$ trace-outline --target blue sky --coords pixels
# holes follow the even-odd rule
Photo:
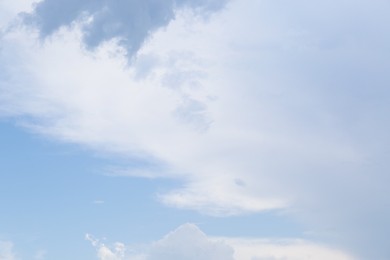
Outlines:
[[[390,253],[386,242],[390,214],[388,197],[390,84],[388,73],[390,37],[388,30],[390,4],[385,1],[228,0],[106,1],[25,0],[21,1],[1,0],[0,5],[0,89],[1,173],[0,259],[97,259],[101,260],[152,259],[389,259]]]

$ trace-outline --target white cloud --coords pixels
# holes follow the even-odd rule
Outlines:
[[[194,224],[184,224],[168,234],[160,240],[149,245],[135,247],[127,246],[121,243],[116,243],[111,247],[106,245],[95,239],[90,235],[85,236],[97,250],[97,255],[99,260],[123,260],[127,259],[152,260],[156,259],[161,260],[181,259],[212,260],[226,260],[233,259],[233,249],[221,241],[216,241],[209,238]]]
[[[161,260],[182,259],[211,260],[226,260],[233,259],[233,250],[231,247],[220,241],[216,241],[209,239],[195,224],[186,224],[179,227],[165,236],[164,238],[150,245],[146,245],[142,246],[143,249],[128,246],[128,247],[121,243],[116,243],[111,247],[106,245],[95,239],[90,235],[86,236],[87,240],[91,241],[92,245],[97,249],[97,255],[99,260],[118,260],[133,259],[152,260],[156,259]]]
[[[85,239],[86,237],[86,240],[90,241],[93,246],[97,249],[97,256],[99,260],[120,260],[124,259],[125,255],[125,246],[121,243],[115,243],[113,249],[108,248],[105,244],[96,239],[91,235],[90,234],[86,234]]]
[[[390,255],[386,240],[388,231],[389,203],[387,199],[389,130],[388,116],[390,112],[388,83],[389,51],[390,38],[387,32],[389,3],[382,1],[334,1],[312,2],[300,0],[293,2],[234,0],[228,8],[205,23],[183,10],[165,30],[156,31],[137,53],[137,58],[130,67],[126,67],[127,60],[123,56],[123,46],[118,46],[115,41],[106,42],[93,53],[81,48],[82,35],[76,23],[71,29],[62,29],[41,45],[33,32],[21,29],[3,36],[0,63],[0,110],[3,115],[15,117],[36,131],[61,140],[85,145],[100,151],[117,153],[149,162],[152,168],[129,170],[129,175],[154,176],[183,179],[183,186],[159,196],[166,204],[202,211],[213,215],[247,213],[286,206],[314,229],[317,234],[331,234],[332,242],[349,246],[372,259],[379,259]]]
[[[167,235],[162,239],[150,245],[144,245],[142,249],[138,249],[134,246],[125,246],[121,243],[117,243],[111,248],[87,236],[97,250],[99,260],[123,260],[127,259],[152,260],[156,259],[161,260],[169,260],[173,259],[184,260],[196,259],[197,260],[227,260],[231,259],[240,260],[277,260],[281,259],[286,260],[352,260],[353,258],[344,252],[321,245],[298,239],[287,239],[281,240],[273,239],[250,239],[221,237],[219,238],[207,237],[195,224],[185,224],[175,230]]]
[[[189,181],[187,188],[160,195],[161,199],[168,204],[207,211],[212,214],[236,214],[242,211],[256,211],[284,206],[284,201],[264,194],[264,198],[260,198],[255,194],[258,187],[237,185],[235,179],[251,178],[251,173],[241,167],[250,160],[247,149],[256,149],[252,152],[259,153],[253,144],[261,142],[256,135],[245,136],[245,132],[254,130],[241,128],[234,115],[231,119],[217,118],[212,114],[222,112],[224,104],[214,98],[220,90],[213,91],[213,83],[205,81],[210,75],[201,64],[206,61],[198,58],[184,45],[184,50],[170,45],[171,40],[165,39],[166,35],[161,32],[160,46],[156,50],[155,41],[146,47],[139,55],[157,57],[148,76],[137,80],[138,63],[128,69],[124,69],[125,60],[119,56],[121,52],[113,43],[108,44],[95,54],[87,53],[79,47],[79,32],[64,30],[42,46],[32,45],[35,37],[21,33],[8,34],[2,43],[8,52],[3,52],[4,64],[12,64],[13,55],[22,55],[28,63],[14,65],[13,72],[24,76],[20,78],[4,77],[1,87],[4,91],[1,97],[3,114],[18,116],[28,116],[34,120],[28,124],[35,130],[67,141],[85,144],[100,150],[106,150],[153,161],[157,166],[152,171],[163,171],[157,176],[177,177]],[[186,33],[180,22],[172,27],[170,33]],[[228,158],[240,154],[242,162]],[[195,76],[188,78],[182,75],[191,74]],[[232,164],[224,166],[228,159]],[[188,105],[188,101],[198,106]],[[158,168],[159,163],[165,168]],[[226,94],[231,95],[227,89]]]
[[[32,11],[32,3],[36,1],[32,0],[22,0],[18,1],[8,0],[2,0],[0,3],[0,31],[9,24],[16,17],[18,13],[23,12],[28,12]]]
[[[214,11],[224,6],[226,0],[203,0],[197,1],[191,0],[139,1],[135,0],[129,1],[75,1],[53,0],[44,0],[36,4],[32,13],[25,13],[25,21],[38,27],[42,36],[45,37],[52,34],[63,26],[71,26],[76,22],[81,22],[81,28],[83,32],[83,40],[89,48],[95,48],[107,41],[114,39],[118,39],[119,44],[125,48],[130,58],[136,53],[150,34],[158,29],[167,25],[174,17],[176,9],[185,8],[193,8],[201,13]]]
[[[3,260],[15,260],[17,259],[15,254],[13,250],[13,243],[5,241],[0,241],[0,259]]]
[[[244,239],[226,238],[226,243],[232,246],[235,252],[234,259],[239,260],[330,260],[328,259],[337,260],[353,260],[354,258],[347,253],[340,250],[327,247],[323,245],[299,239],[286,239],[282,240],[274,239]]]
[[[233,249],[221,241],[211,241],[195,224],[185,224],[167,235],[161,240],[155,243],[152,247],[147,258],[151,260],[187,259],[206,260],[228,260],[233,259]]]

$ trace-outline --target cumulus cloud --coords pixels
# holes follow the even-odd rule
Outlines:
[[[183,259],[216,260],[229,260],[233,259],[233,249],[224,243],[217,241],[211,241],[195,224],[185,224],[169,234],[159,241],[154,244],[147,259],[154,260]]]
[[[36,4],[34,10],[31,14],[25,14],[25,21],[32,24],[36,25],[39,29],[41,36],[45,37],[52,34],[60,28],[64,26],[70,26],[77,22],[82,22],[83,39],[86,45],[90,48],[95,48],[104,42],[114,39],[118,40],[120,45],[125,48],[129,57],[136,53],[150,34],[158,29],[167,25],[170,21],[174,19],[176,9],[181,8],[192,8],[201,12],[210,12],[222,7],[227,0],[129,0],[117,0],[113,1],[101,0],[72,1],[64,0],[43,0]]]
[[[234,260],[276,260],[280,259],[287,260],[352,260],[353,258],[346,253],[336,249],[329,248],[319,244],[312,243],[298,239],[283,239],[283,240],[231,238],[225,237],[209,237],[205,234],[194,224],[184,224],[168,234],[162,239],[150,245],[143,245],[143,252],[139,249],[133,246],[126,246],[121,243],[116,243],[111,247],[103,244],[87,235],[87,239],[91,241],[93,245],[97,250],[99,260],[123,260],[128,259],[137,260],[170,260],[174,259],[187,260]]]
[[[124,45],[107,39],[124,36],[133,31],[122,31],[123,22],[111,17],[115,8],[107,5],[108,14],[96,12],[95,21],[86,19],[95,13],[76,1],[69,1],[72,10],[63,17],[53,18],[57,23],[52,29],[44,27],[49,3],[55,5],[61,2],[45,1],[37,5],[33,17],[46,35],[75,20],[74,26],[65,26],[43,44],[32,31],[16,30],[2,36],[0,59],[0,110],[2,115],[16,118],[32,130],[65,141],[85,145],[100,151],[118,153],[145,162],[145,169],[124,169],[120,174],[177,178],[184,182],[183,186],[158,196],[161,201],[170,205],[218,215],[240,214],[284,207],[308,224],[314,234],[352,248],[368,259],[388,258],[390,251],[386,243],[389,226],[385,225],[390,216],[387,194],[389,151],[389,78],[388,74],[390,37],[387,31],[389,3],[382,1],[339,1],[313,2],[301,0],[292,2],[236,0],[225,10],[206,23],[185,12],[178,12],[175,19],[161,32],[150,24],[143,29],[137,61],[127,67],[123,52]],[[105,27],[101,23],[118,22],[119,27],[110,34],[100,33],[96,39],[100,46],[95,52],[85,52],[79,43]],[[150,30],[154,32],[153,37],[144,42]]]
[[[181,259],[212,260],[226,260],[233,259],[233,250],[231,247],[220,241],[211,241],[195,224],[185,224],[168,234],[162,239],[156,242],[144,249],[145,252],[139,252],[131,248],[127,248],[123,243],[115,243],[113,247],[109,247],[95,239],[91,235],[87,234],[86,239],[90,241],[97,250],[97,255],[100,260],[116,260],[133,259],[152,260],[156,259],[161,260]]]

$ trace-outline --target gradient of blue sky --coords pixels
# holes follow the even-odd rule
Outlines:
[[[195,259],[317,259],[388,259],[390,254],[386,241],[390,211],[387,188],[389,151],[389,60],[390,33],[385,29],[389,21],[390,2],[384,1],[308,1],[260,0],[82,1],[44,0],[34,5],[30,0],[17,2],[2,0],[0,7],[0,60],[1,172],[0,257],[7,259],[170,259],[174,258]]]

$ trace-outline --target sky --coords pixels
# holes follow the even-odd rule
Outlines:
[[[0,0],[0,260],[30,259],[135,260],[195,259],[204,260],[276,260],[327,259],[344,260],[389,259],[390,201],[388,193],[390,152],[390,75],[390,33],[388,29],[390,4],[387,0],[330,0],[326,1],[246,0]]]

